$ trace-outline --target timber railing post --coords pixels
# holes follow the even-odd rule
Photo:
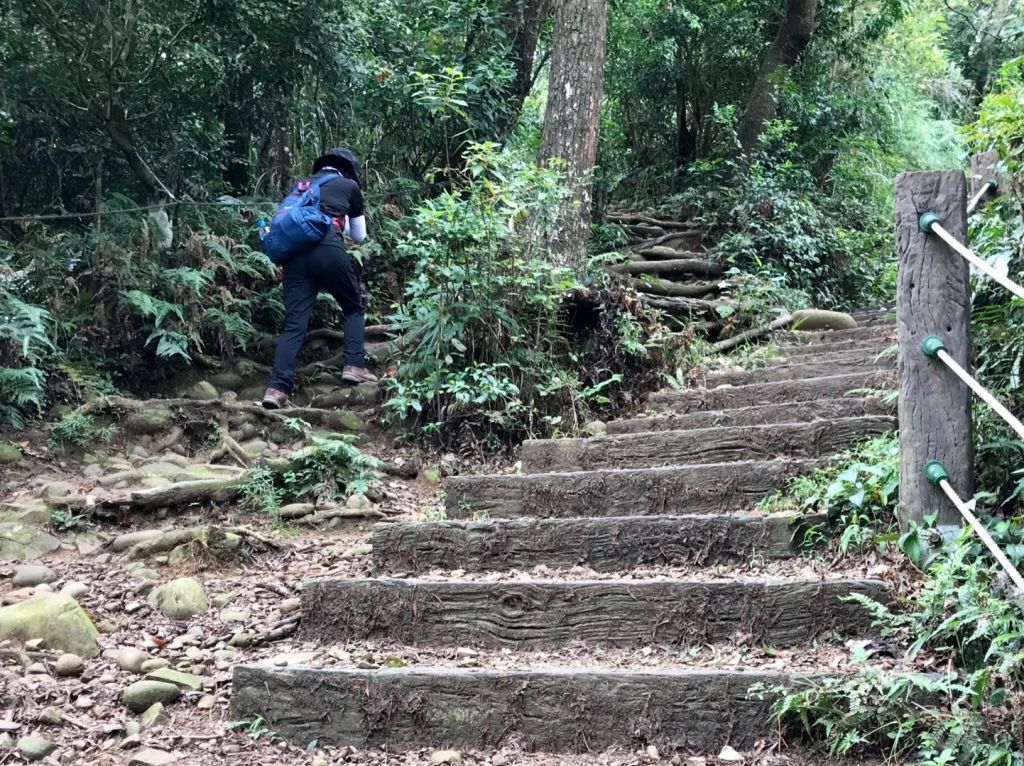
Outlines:
[[[911,521],[921,524],[924,516],[938,512],[938,526],[960,526],[960,514],[924,474],[927,463],[940,460],[949,471],[949,480],[965,498],[974,496],[974,468],[969,388],[955,376],[943,373],[922,349],[923,342],[932,334],[942,340],[949,354],[965,369],[970,371],[970,276],[967,262],[937,237],[928,233],[929,221],[938,222],[962,243],[967,237],[967,184],[963,171],[901,173],[896,182],[896,242],[899,266],[897,299],[900,453],[900,524],[905,530]]]
[[[993,198],[1000,196],[1003,192],[1000,176],[999,168],[1001,161],[998,151],[992,150],[971,155],[971,185],[970,194],[972,199],[984,189],[986,190],[986,197]]]

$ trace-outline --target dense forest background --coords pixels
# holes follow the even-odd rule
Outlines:
[[[518,0],[373,1],[155,0],[32,0],[3,4],[0,25],[0,418],[16,427],[54,407],[118,389],[151,387],[188,368],[215,368],[236,356],[266,363],[283,308],[272,270],[258,250],[254,224],[329,145],[352,145],[362,156],[374,238],[360,252],[373,320],[409,338],[397,373],[388,378],[390,416],[449,442],[467,425],[502,442],[574,425],[586,408],[614,405],[628,386],[693,359],[697,333],[616,292],[599,265],[625,243],[622,228],[604,219],[609,207],[645,210],[700,225],[713,256],[742,278],[714,331],[727,334],[785,307],[847,308],[893,297],[892,183],[899,170],[962,166],[969,150],[998,148],[1012,174],[1020,163],[1022,17],[1013,0],[888,0],[813,2]],[[1019,269],[1019,202],[1012,195],[985,219],[984,244]],[[1015,388],[1021,357],[981,360]],[[337,307],[323,297],[317,323],[336,327]],[[1005,320],[996,304],[988,327]]]

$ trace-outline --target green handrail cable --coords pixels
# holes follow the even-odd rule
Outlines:
[[[948,472],[943,464],[936,460],[928,463],[925,468],[925,474],[932,483],[943,491],[1003,568],[1022,595],[1024,595],[1024,578],[1013,564],[1008,559],[988,532],[965,502],[961,499],[950,483]]]

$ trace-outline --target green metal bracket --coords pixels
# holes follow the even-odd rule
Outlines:
[[[947,471],[942,462],[936,460],[928,463],[925,468],[925,475],[935,486],[939,486],[943,480],[948,480],[949,476]]]
[[[942,218],[938,213],[932,212],[927,212],[919,218],[919,228],[926,233],[932,233],[934,225],[942,223]]]
[[[990,178],[985,183],[993,193],[999,189],[999,180],[996,178]]]
[[[930,335],[922,341],[922,350],[929,358],[937,358],[939,351],[945,350],[946,348],[943,342],[938,336]]]

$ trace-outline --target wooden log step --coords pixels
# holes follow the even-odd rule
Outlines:
[[[267,665],[237,665],[233,671],[232,717],[238,721],[261,717],[267,727],[296,746],[381,747],[389,750],[452,747],[490,751],[514,742],[531,751],[588,753],[618,746],[630,751],[654,745],[664,757],[676,753],[717,753],[726,745],[743,750],[775,734],[770,715],[772,696],[748,692],[753,686],[786,687],[807,683],[808,677],[768,671],[682,670],[597,670],[582,668],[560,668],[529,670],[470,670],[442,667],[407,669],[353,670],[296,667],[284,668]]]
[[[874,358],[891,348],[895,347],[895,339],[878,338],[873,340],[822,341],[811,343],[798,343],[773,346],[772,350],[780,357],[805,356],[816,356],[824,354],[859,353],[865,358]]]
[[[702,244],[703,232],[698,230],[690,231],[675,231],[651,238],[641,240],[635,245],[639,249],[645,249],[666,246],[670,246],[680,250],[702,254],[706,249]]]
[[[811,361],[803,362],[799,360],[789,363],[781,363],[759,368],[743,370],[710,372],[705,375],[705,383],[707,387],[712,388],[722,385],[731,385],[735,386],[791,380],[795,381],[829,376],[870,372],[874,370],[895,370],[896,360],[891,356],[878,359],[866,359],[857,357],[840,361]]]
[[[812,460],[772,460],[742,463],[710,464],[654,469],[630,469],[550,474],[452,477],[445,481],[446,508],[449,518],[463,519],[483,517],[488,519],[601,517],[715,514],[751,510],[757,501],[784,487],[793,477],[809,473],[816,466]]]
[[[555,570],[582,566],[600,572],[620,572],[636,567],[684,567],[791,558],[798,548],[808,524],[820,523],[825,517],[808,518],[791,514],[747,514],[726,516],[618,517],[605,518],[523,519],[466,522],[450,521],[376,524],[373,533],[373,561],[376,574],[422,574],[438,569],[478,572],[530,569],[541,564]]]
[[[646,225],[661,228],[667,230],[693,231],[694,226],[687,222],[659,219],[640,213],[616,212],[608,212],[605,217],[609,221],[623,224],[630,226]]]
[[[708,313],[717,315],[720,308],[726,308],[735,310],[738,304],[732,301],[724,300],[709,300],[694,298],[672,297],[658,297],[643,295],[639,297],[644,304],[671,314],[682,314],[686,315]]]
[[[650,395],[648,402],[658,410],[683,414],[697,411],[724,410],[770,404],[842,398],[862,389],[894,389],[896,376],[890,371],[878,370],[874,371],[806,379],[753,384],[740,386],[725,386],[709,390],[673,391],[656,392]]]
[[[627,275],[652,275],[695,276],[710,278],[719,278],[725,273],[725,267],[721,264],[701,259],[683,259],[675,258],[667,260],[647,261],[628,261],[624,263],[612,265],[608,268],[615,273]]]
[[[859,327],[854,329],[840,330],[808,331],[793,330],[776,336],[794,343],[812,343],[826,341],[864,340],[890,339],[894,343],[896,338],[895,327],[887,325],[870,327]]]
[[[607,427],[609,434],[641,433],[654,431],[677,430],[731,426],[743,426],[806,422],[815,420],[878,415],[896,416],[896,401],[887,402],[878,397],[857,398],[849,397],[837,399],[823,399],[804,402],[791,402],[719,411],[694,412],[689,414],[627,419],[610,422]]]
[[[782,648],[806,643],[825,636],[858,637],[871,631],[871,616],[860,604],[843,599],[857,593],[885,602],[886,584],[879,580],[760,577],[756,579],[706,579],[659,581],[630,579],[505,581],[390,579],[342,579],[306,581],[302,591],[302,638],[329,644],[384,640],[411,645],[537,648],[562,646],[578,641],[607,646],[642,646],[652,644],[688,646],[734,641]]]
[[[896,419],[888,416],[863,416],[805,423],[788,423],[758,426],[717,427],[679,431],[660,431],[641,434],[620,434],[587,439],[528,440],[522,445],[521,459],[524,472],[529,474],[614,468],[620,466],[649,467],[773,459],[778,457],[819,458],[837,453],[858,440],[888,432],[896,428]]]
[[[638,292],[651,295],[682,297],[703,297],[717,292],[720,288],[720,284],[715,282],[705,282],[677,283],[663,279],[653,278],[641,279],[623,275],[618,277],[627,285]]]
[[[896,357],[894,351],[889,351],[884,347],[869,348],[863,347],[846,350],[830,351],[823,347],[811,346],[802,349],[798,347],[788,353],[765,358],[767,365],[774,366],[800,364],[843,364],[859,361],[875,364],[888,360],[895,369]]]

